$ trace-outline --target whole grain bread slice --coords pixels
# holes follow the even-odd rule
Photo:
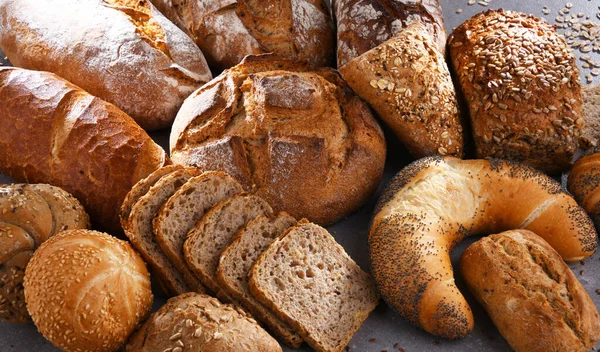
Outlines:
[[[583,117],[585,121],[581,138],[581,148],[588,149],[597,146],[600,138],[600,85],[595,85],[591,86],[586,86],[582,88],[583,102]]]
[[[250,292],[248,284],[248,273],[262,252],[284,231],[295,224],[296,220],[287,213],[282,212],[275,217],[259,216],[249,222],[244,228],[237,232],[230,244],[222,252],[217,270],[217,279],[220,285],[241,303],[243,307],[252,313],[256,318],[262,322],[287,345],[293,348],[298,348],[303,342],[302,338],[293,330],[291,326],[282,320],[264,305],[254,298]]]
[[[184,258],[184,243],[190,229],[192,229],[207,211],[220,201],[242,192],[243,188],[238,182],[226,173],[218,171],[208,171],[199,176],[192,178],[176,192],[161,208],[153,222],[155,236],[159,245],[163,251],[179,271],[183,273],[186,282],[191,286],[201,283],[189,269]]]
[[[261,302],[270,308],[297,331],[317,352],[335,352],[342,351],[370,313],[377,306],[379,299],[375,286],[369,274],[363,271],[325,229],[306,220],[302,220],[285,232],[262,253],[251,270],[249,283],[251,293]]]
[[[155,240],[152,226],[152,221],[163,204],[183,185],[190,179],[201,174],[201,170],[194,168],[179,168],[162,176],[133,206],[128,218],[129,226],[124,230],[132,244],[150,266],[170,295],[176,295],[192,291],[191,287],[187,285],[182,275],[165,255]],[[192,289],[196,291],[204,291],[201,285]]]
[[[185,259],[192,270],[201,280],[208,287],[216,293],[223,290],[215,277],[220,256],[224,248],[230,244],[234,234],[251,220],[260,215],[272,215],[272,208],[265,200],[255,195],[244,193],[223,200],[210,209],[190,232],[184,246]]]

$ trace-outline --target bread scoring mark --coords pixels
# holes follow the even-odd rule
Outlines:
[[[515,228],[526,228],[534,221],[539,217],[549,208],[556,202],[556,198],[550,198],[541,204],[531,212],[527,218],[519,225]]]

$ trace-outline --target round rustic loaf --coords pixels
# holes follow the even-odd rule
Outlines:
[[[375,210],[369,236],[370,255],[373,273],[382,296],[400,315],[431,333],[446,338],[462,338],[473,328],[473,318],[470,308],[455,284],[450,259],[452,248],[468,235],[496,233],[519,228],[533,231],[545,240],[567,261],[578,261],[593,254],[597,245],[597,237],[592,222],[585,212],[557,182],[538,171],[523,164],[499,160],[462,160],[451,157],[431,157],[415,161],[396,175],[379,200]]]
[[[533,16],[511,11],[492,10],[479,14],[468,20],[456,29],[447,40],[452,61],[462,92],[468,103],[477,156],[481,158],[492,157],[522,161],[545,172],[556,173],[568,169],[577,148],[584,120],[582,116],[582,96],[576,59],[565,41],[548,22]]]
[[[596,147],[590,150],[575,163],[568,177],[568,189],[573,195],[575,199],[589,214],[598,229],[600,224],[600,169],[599,165],[600,157],[600,147]]]
[[[333,63],[335,43],[333,23],[326,0],[293,0],[289,1],[273,0],[239,0],[235,1],[195,0],[183,1],[161,0],[151,0],[158,9],[192,37],[205,55],[210,65],[224,70],[240,63],[245,56],[252,54],[275,53],[283,56],[308,60],[319,66],[328,66]]]
[[[89,217],[79,202],[69,194],[60,188],[44,184],[12,184],[10,185],[0,185],[0,320],[12,322],[26,322],[31,319],[27,310],[23,290],[23,280],[26,267],[35,249],[50,237],[61,231],[71,229],[84,229],[90,226]]]
[[[41,245],[34,254],[26,270],[24,283],[27,306],[33,320],[41,334],[56,346],[66,351],[114,351],[123,346],[129,336],[151,311],[153,299],[150,284],[150,276],[143,261],[128,243],[117,239],[107,234],[88,230],[70,230],[53,237]]]
[[[253,190],[273,207],[275,211],[285,211],[297,218],[305,217],[320,224],[329,224],[358,209],[375,190],[382,176],[386,149],[383,133],[365,103],[357,97],[333,69],[320,69],[312,72],[306,62],[285,59],[269,54],[248,57],[239,65],[226,71],[190,96],[183,105],[172,128],[170,139],[171,156],[175,164],[193,165],[205,170],[222,170],[233,176],[248,190]]]
[[[126,347],[126,351],[137,352],[219,352],[242,351],[281,352],[281,348],[277,341],[258,325],[257,322],[240,310],[236,310],[233,306],[220,303],[217,299],[206,295],[194,293],[188,293],[170,299],[164,306],[155,313],[149,319],[136,334],[132,336]]]

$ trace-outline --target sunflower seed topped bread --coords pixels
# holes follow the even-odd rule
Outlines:
[[[344,250],[324,228],[303,220],[285,232],[262,253],[250,271],[249,289],[255,297],[287,322],[318,352],[341,352],[380,300],[376,289],[369,275],[360,269]]]
[[[170,137],[171,156],[176,163],[196,166],[206,170],[223,170],[239,180],[247,190],[253,190],[277,211],[285,211],[296,217],[305,217],[322,224],[332,223],[358,209],[374,192],[382,176],[386,149],[383,133],[366,105],[352,91],[335,71],[328,69],[309,70],[309,63],[280,58],[273,55],[247,56],[242,63],[226,71],[187,99],[176,119]]]
[[[204,292],[204,287],[200,285],[188,286],[183,276],[164,253],[158,244],[154,235],[153,220],[161,208],[176,191],[190,179],[200,175],[201,171],[195,168],[177,168],[177,169],[161,177],[134,205],[128,221],[130,225],[126,229],[126,234],[134,246],[159,277],[168,294],[176,295],[192,291]]]
[[[35,249],[50,237],[64,230],[90,228],[89,217],[81,205],[76,199],[60,188],[44,184],[14,184],[0,186],[0,320],[12,322],[26,322],[30,320],[26,307],[23,292],[23,280],[26,267]]]
[[[567,170],[571,166],[584,122],[582,115],[582,100],[579,70],[574,56],[564,38],[557,33],[555,28],[543,19],[513,11],[490,10],[474,16],[456,29],[449,37],[448,44],[453,67],[463,94],[468,103],[477,156],[481,158],[490,157],[510,159],[524,162],[545,172],[556,173]]]
[[[327,66],[333,63],[335,42],[333,23],[326,0],[290,0],[286,1],[274,0],[191,0],[187,1],[151,0],[161,11],[182,29],[189,34],[203,51],[211,65],[223,70],[238,64],[246,55],[268,53],[272,52],[283,56],[308,60],[319,66]]]
[[[258,320],[262,322],[287,345],[293,348],[297,348],[302,344],[303,340],[292,328],[253,296],[250,292],[248,282],[248,273],[262,252],[282,233],[297,222],[294,218],[285,213],[281,213],[275,216],[259,216],[252,220],[242,229],[236,233],[231,242],[222,252],[217,270],[217,278],[220,286],[241,303],[243,307],[253,314]]]
[[[144,129],[157,129],[169,127],[184,99],[212,77],[202,53],[189,37],[167,19],[147,0],[71,0],[67,7],[63,0],[5,0],[0,3],[0,46],[13,65],[29,69],[55,73],[92,94],[114,104],[131,116]]]
[[[599,85],[585,86],[582,89],[583,101],[583,105],[582,109],[583,113],[583,117],[585,120],[580,142],[584,148],[588,149],[597,146],[600,138],[600,83]]]
[[[474,243],[465,250],[460,261],[460,270],[469,289],[485,309],[500,332],[516,352],[584,352],[592,350],[600,338],[600,316],[591,298],[558,253],[543,239],[532,232],[524,230],[515,230],[485,237]]]
[[[593,255],[597,246],[597,235],[590,218],[568,193],[555,180],[536,170],[523,164],[495,159],[485,160],[462,160],[451,157],[429,157],[414,162],[397,174],[381,196],[375,209],[368,240],[373,275],[383,299],[404,318],[434,335],[452,339],[464,337],[473,327],[473,316],[468,304],[455,284],[450,258],[451,249],[468,235],[493,233],[520,228],[535,232],[545,240],[567,261],[578,261]]]
[[[189,232],[209,209],[222,200],[233,196],[243,191],[242,186],[226,173],[218,171],[209,171],[189,180],[175,192],[161,208],[153,221],[153,225],[155,237],[161,249],[179,271],[183,273],[184,278],[190,287],[202,286],[200,282],[189,269],[184,257],[184,244]]]
[[[221,303],[215,298],[200,294],[189,293],[169,299],[167,303],[151,316],[147,322],[131,337],[125,349],[126,352],[221,352],[244,351],[271,352],[282,352],[280,345],[250,317],[233,306]]]

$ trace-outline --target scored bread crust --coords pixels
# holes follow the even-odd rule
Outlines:
[[[395,176],[380,198],[375,210],[369,236],[369,247],[373,274],[383,298],[405,319],[433,334],[450,339],[463,337],[473,328],[473,317],[467,302],[454,283],[450,254],[453,247],[468,235],[497,232],[518,228],[530,230],[541,236],[567,261],[579,261],[593,254],[597,245],[596,231],[588,215],[555,180],[523,164],[499,160],[462,160],[451,157],[429,157],[412,163]]]
[[[500,332],[516,352],[574,351],[581,352],[590,351],[600,339],[600,317],[592,299],[570,269],[554,249],[540,237],[529,231],[523,230],[515,230],[485,237],[471,245],[465,250],[460,260],[460,271],[470,291],[485,309]]]
[[[358,209],[375,192],[383,171],[386,147],[382,131],[364,102],[358,98],[334,70],[322,68],[312,72],[307,62],[286,59],[273,55],[248,56],[241,64],[228,70],[196,92],[186,100],[172,128],[170,139],[171,155],[175,163],[197,166],[205,170],[224,170],[241,182],[248,191],[253,190],[277,211],[285,211],[296,217],[306,217],[321,224],[330,224]]]
[[[77,85],[94,95],[114,104],[127,113],[143,128],[152,130],[169,127],[184,99],[195,90],[213,77],[201,52],[191,39],[167,19],[147,0],[78,0],[65,7],[63,0],[5,0],[0,5],[0,46],[13,65],[34,70],[52,72]]]
[[[451,34],[448,40],[449,52],[462,94],[468,103],[476,151],[478,158],[492,157],[524,162],[547,173],[558,173],[570,168],[574,154],[578,148],[578,142],[583,124],[580,76],[575,57],[563,37],[557,33],[555,27],[544,20],[530,15],[500,9],[483,12],[466,21]]]

